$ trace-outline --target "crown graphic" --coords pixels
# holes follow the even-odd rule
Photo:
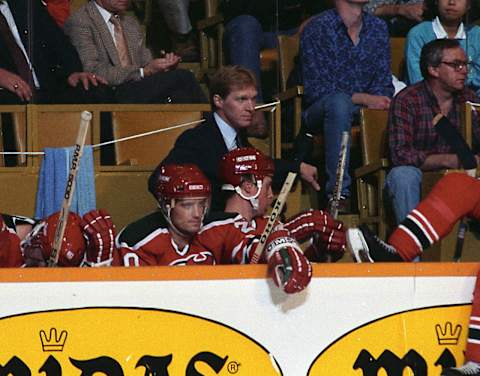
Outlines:
[[[57,351],[59,352],[63,351],[64,346],[67,338],[67,332],[64,330],[61,331],[59,336],[56,328],[51,328],[48,337],[44,330],[39,331],[43,352],[53,352]]]
[[[462,328],[460,324],[457,324],[454,330],[451,322],[446,322],[442,328],[440,324],[435,324],[435,328],[437,339],[439,345],[457,345],[461,332]]]

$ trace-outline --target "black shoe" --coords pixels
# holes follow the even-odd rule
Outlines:
[[[351,253],[353,258],[357,263],[366,262],[402,262],[403,260],[399,255],[394,247],[381,240],[375,235],[372,232],[364,223],[357,228],[352,228],[347,231],[347,246]]]
[[[466,364],[460,367],[456,368],[457,367],[448,368],[442,371],[441,376],[450,376],[461,375],[480,376],[480,365],[477,363],[471,362],[467,362]]]

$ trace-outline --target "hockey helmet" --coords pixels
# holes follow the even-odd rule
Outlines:
[[[273,176],[274,172],[274,167],[273,160],[256,149],[251,147],[245,147],[232,150],[223,156],[220,163],[219,174],[219,178],[223,184],[222,189],[231,190],[240,185],[242,181],[242,176],[249,175],[253,175],[256,181],[262,181],[265,176]]]

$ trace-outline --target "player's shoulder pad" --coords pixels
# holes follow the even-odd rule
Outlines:
[[[168,229],[168,224],[163,215],[158,211],[156,211],[126,226],[120,233],[118,239],[120,243],[125,243],[132,246],[136,244],[153,232],[159,229]]]
[[[207,225],[213,222],[222,221],[235,218],[239,215],[238,213],[224,212],[220,211],[216,211],[216,212],[209,213],[205,218],[203,224]]]

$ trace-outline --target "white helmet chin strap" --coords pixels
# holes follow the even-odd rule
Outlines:
[[[159,207],[167,222],[173,231],[179,235],[182,236],[190,237],[192,235],[184,232],[174,225],[173,221],[171,219],[171,211],[175,206],[175,199],[171,199],[171,203],[169,204],[165,204],[165,207],[162,207],[162,203],[158,202],[158,207]],[[202,218],[201,227],[203,226],[203,220],[208,209],[206,209],[204,213]]]
[[[222,185],[222,189],[225,190],[235,191],[237,194],[245,200],[249,201],[251,205],[255,211],[259,209],[259,204],[258,197],[259,197],[262,186],[262,180],[257,180],[256,183],[257,188],[258,188],[256,193],[252,196],[247,196],[244,194],[239,186],[234,187],[234,186],[230,184],[226,184]]]

